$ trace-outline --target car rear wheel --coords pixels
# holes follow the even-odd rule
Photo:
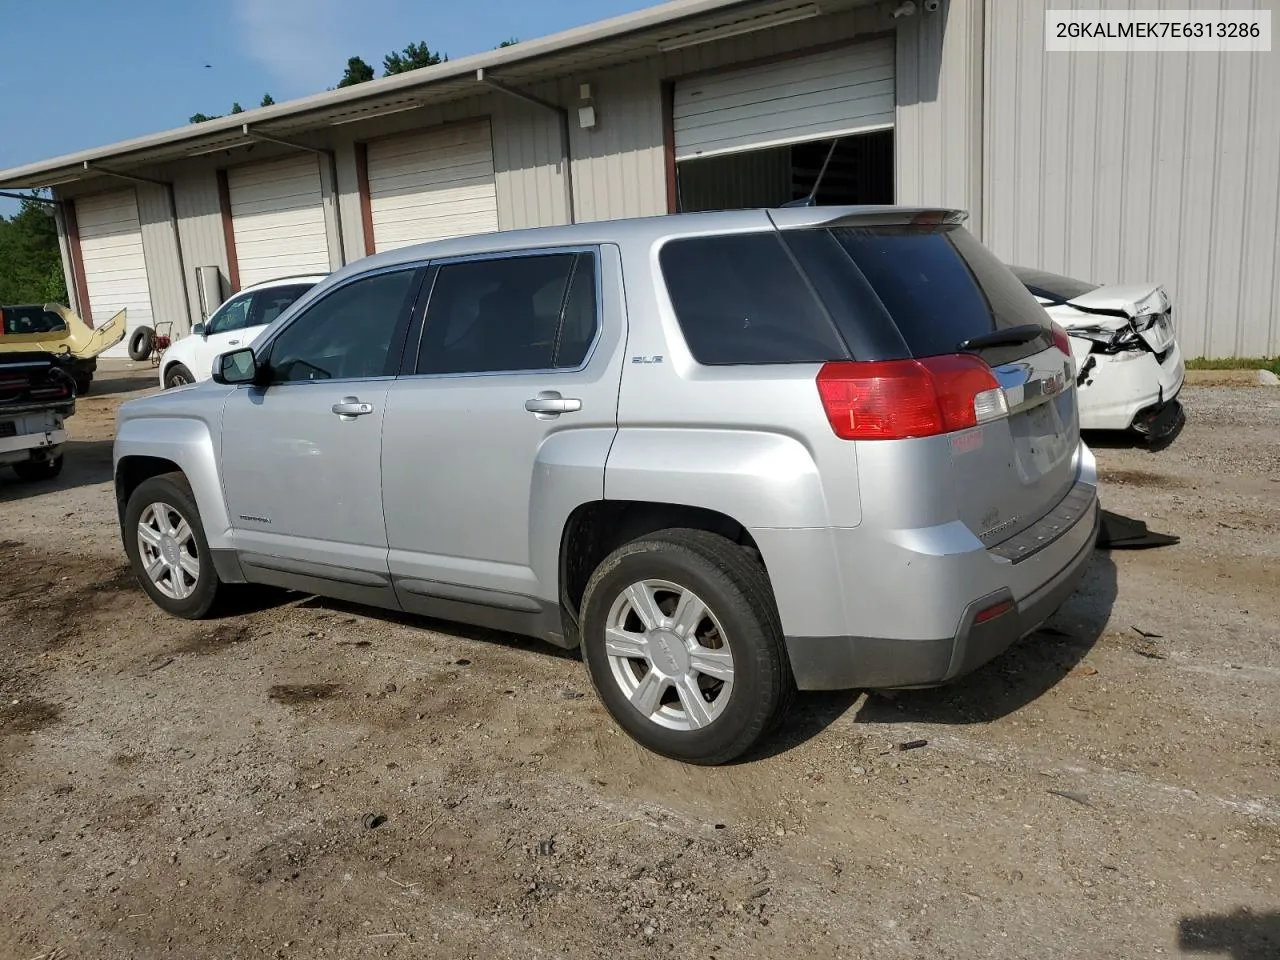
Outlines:
[[[125,509],[124,524],[126,547],[132,568],[144,590],[159,607],[172,615],[188,619],[204,618],[215,605],[222,588],[211,560],[209,548],[189,483],[181,473],[171,473],[149,479],[140,484],[130,497]]]
[[[173,388],[193,383],[195,382],[195,378],[187,367],[180,363],[175,363],[165,372],[164,385],[166,389]]]
[[[634,739],[651,750],[686,762],[711,765],[729,762],[748,750],[777,724],[794,694],[794,683],[771,590],[764,568],[738,545],[705,531],[672,528],[619,547],[603,561],[588,583],[583,601],[582,648],[593,683],[609,712]]]

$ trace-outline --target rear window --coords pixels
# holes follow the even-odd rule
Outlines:
[[[703,365],[821,362],[847,357],[846,349],[827,314],[810,289],[774,231],[679,239],[666,243],[660,252],[660,265],[681,330],[694,358]]]
[[[997,366],[1047,349],[1053,343],[1049,317],[1022,283],[963,227],[951,223],[810,228],[771,233],[692,238],[670,242],[662,250],[661,265],[683,333],[696,360],[705,364],[816,362],[846,359],[881,360],[956,354],[964,341],[1002,329],[1035,324],[1044,332],[1030,342],[983,349],[982,357]]]
[[[1042,270],[1015,266],[1011,266],[1010,270],[1028,289],[1033,295],[1059,303],[1068,301],[1098,289],[1098,285],[1089,283]]]

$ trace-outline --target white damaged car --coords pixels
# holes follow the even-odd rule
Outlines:
[[[1137,430],[1154,443],[1173,437],[1186,420],[1178,398],[1185,376],[1184,360],[1174,335],[1171,303],[1163,286],[1156,284],[1126,284],[1096,285],[1040,270],[1014,266],[1012,271],[1068,334],[1076,367],[1081,428],[1097,430]]]

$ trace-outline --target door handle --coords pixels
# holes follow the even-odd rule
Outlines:
[[[533,398],[526,400],[524,406],[527,411],[534,413],[540,418],[557,416],[563,413],[580,411],[582,406],[581,400],[577,398],[565,398],[557,391],[541,391]]]
[[[229,345],[234,346],[239,345],[240,341],[239,339],[229,340],[228,343]]]
[[[341,402],[334,403],[331,409],[333,413],[339,416],[343,421],[351,421],[360,416],[371,414],[374,408],[372,404],[359,401],[357,397],[349,396],[343,398]]]

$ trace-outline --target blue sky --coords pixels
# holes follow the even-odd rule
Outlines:
[[[4,51],[0,59],[0,169],[183,125],[192,113],[225,114],[236,100],[247,109],[258,104],[265,91],[281,102],[335,86],[349,56],[360,55],[380,72],[384,54],[416,40],[455,57],[490,49],[509,37],[529,39],[652,5],[658,0],[356,0],[2,0]],[[12,214],[17,205],[0,197],[0,214]]]

